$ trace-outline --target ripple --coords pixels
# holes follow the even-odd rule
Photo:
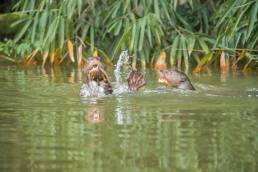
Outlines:
[[[249,98],[250,97],[258,97],[258,88],[249,88],[251,89],[246,89],[245,91]]]
[[[148,84],[137,92],[128,92],[126,84],[122,84],[120,88],[114,89],[114,94],[97,97],[84,98],[79,96],[80,82],[69,84],[64,78],[68,76],[61,74],[54,77],[39,73],[33,70],[7,71],[0,69],[0,171],[108,171],[163,171],[227,171],[232,171],[236,172],[245,171],[255,172],[257,152],[257,124],[258,120],[257,97],[257,80],[241,80],[241,85],[237,79],[228,80],[222,87],[220,81],[211,77],[209,81],[200,79],[196,85],[197,91],[185,91],[161,86],[152,81],[157,78],[147,75]],[[246,97],[251,94],[251,98]]]

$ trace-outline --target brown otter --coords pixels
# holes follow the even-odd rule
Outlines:
[[[99,86],[103,88],[104,88],[105,94],[110,94],[113,92],[110,79],[109,78],[104,68],[104,66],[101,61],[100,57],[89,57],[87,61],[87,63],[84,69],[84,71],[86,74],[86,82],[88,83],[92,81],[95,81],[97,84]]]
[[[95,56],[97,57],[89,57],[85,66],[84,71],[86,74],[86,83],[82,85],[80,92],[80,95],[85,97],[92,96],[102,96],[106,94],[111,94],[113,91],[111,84],[111,83],[102,63],[100,57]],[[140,72],[134,71],[132,71],[129,76],[127,82],[128,80],[128,89],[131,91],[138,91],[139,89],[140,88],[146,84],[146,82],[143,76]]]
[[[185,90],[195,90],[195,89],[191,83],[191,82],[185,73],[182,72],[175,69],[170,70],[166,69],[163,69],[159,71],[159,78],[158,82],[166,85],[174,87]]]
[[[132,71],[129,76],[127,82],[128,80],[128,89],[131,91],[137,91],[143,86],[147,83],[146,82],[143,76],[140,72],[134,71]]]

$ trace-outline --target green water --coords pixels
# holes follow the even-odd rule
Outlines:
[[[93,171],[100,172],[104,171],[111,172],[150,172],[154,171],[175,172],[258,172],[258,81],[257,74],[250,74],[246,76],[240,73],[221,76],[217,73],[205,74],[198,76],[190,76],[197,91],[193,92],[183,92],[158,85],[155,73],[151,71],[146,71],[147,86],[138,93],[125,93],[112,95],[98,99],[82,99],[79,95],[79,89],[82,83],[82,73],[72,68],[59,67],[46,69],[39,67],[25,68],[14,66],[0,66],[0,172],[37,172],[44,171],[67,172],[89,172]]]

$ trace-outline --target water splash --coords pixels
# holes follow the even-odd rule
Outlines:
[[[123,76],[127,76],[128,75],[130,71],[129,66],[129,56],[127,51],[122,51],[117,62],[116,67],[114,71],[115,79],[115,86],[114,93],[117,94],[118,94],[129,91],[128,90],[128,88],[127,84],[123,83]],[[126,68],[123,68],[124,67]],[[124,69],[126,70],[123,70]]]
[[[116,80],[116,84],[121,84],[122,82],[122,74],[123,74],[121,70],[124,65],[127,65],[128,67],[129,63],[129,56],[127,52],[128,51],[122,51],[120,55],[116,65],[116,69],[114,71],[115,78]]]
[[[86,84],[83,84],[80,89],[80,95],[83,97],[101,97],[105,96],[105,91],[103,87],[97,85],[99,84],[95,81],[91,81]]]

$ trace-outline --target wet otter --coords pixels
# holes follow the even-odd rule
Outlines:
[[[104,80],[106,76],[105,75],[106,73],[105,72],[103,73],[104,70],[104,66],[101,62],[101,61],[100,57],[89,57],[87,61],[86,65],[84,69],[84,73],[85,72],[87,76],[86,77],[87,81],[91,80],[100,81]]]
[[[102,63],[100,57],[89,57],[87,61],[87,63],[84,69],[84,71],[86,74],[86,83],[82,85],[80,91],[80,95],[85,97],[92,96],[97,96],[97,97],[112,93],[113,91],[111,83]],[[146,84],[145,80],[143,76],[140,72],[134,71],[132,71],[129,76],[127,82],[128,80],[128,89],[131,91],[138,91],[139,89],[140,88]]]
[[[127,82],[128,80],[128,89],[131,91],[137,91],[143,86],[147,83],[146,82],[143,76],[140,72],[134,71],[132,71],[129,76]]]
[[[158,82],[166,85],[174,87],[185,90],[195,90],[195,89],[191,83],[191,82],[185,73],[182,72],[175,69],[170,70],[164,69],[163,69],[159,71],[159,78]]]
[[[84,71],[86,74],[86,84],[85,84],[81,87],[80,94],[83,96],[93,96],[105,94],[111,94],[113,91],[111,84],[111,82],[104,68],[104,66],[101,61],[100,57],[89,57],[87,61],[87,63],[84,69]]]

